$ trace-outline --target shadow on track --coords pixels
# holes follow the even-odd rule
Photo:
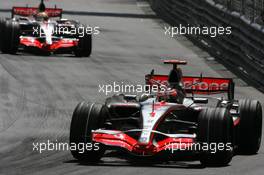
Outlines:
[[[76,160],[71,160],[63,162],[64,163],[76,164],[82,166],[89,166],[108,167],[113,167],[117,166],[122,167],[143,167],[150,168],[148,167],[155,168],[169,168],[188,169],[201,169],[205,168],[204,166],[199,163],[201,162],[193,162],[195,163],[188,161],[164,161],[144,161],[135,159],[131,160],[127,158],[126,154],[123,154],[117,151],[113,151],[106,154],[105,154],[104,158],[108,158],[109,159],[113,158],[115,160],[109,160],[111,161],[106,160],[102,160],[98,163],[94,163],[84,162]]]
[[[64,163],[76,164],[82,166],[87,166],[110,167],[117,167],[115,166],[122,167],[143,167],[150,168],[148,167],[155,168],[168,168],[187,169],[203,169],[206,168],[199,163],[197,164],[190,164],[183,162],[172,162],[166,163],[168,162],[156,164],[151,162],[141,163],[143,162],[137,163],[133,163],[131,162],[118,160],[109,162],[105,161],[101,161],[96,164],[84,162],[81,162],[77,160],[72,160],[63,162]]]

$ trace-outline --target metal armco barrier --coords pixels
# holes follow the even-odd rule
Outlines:
[[[192,42],[201,47],[225,64],[232,67],[234,70],[253,82],[263,90],[264,84],[264,30],[260,25],[253,23],[240,13],[233,11],[231,11],[225,6],[211,0],[150,0],[150,3],[153,9],[158,15],[172,26],[180,26],[178,24],[194,26],[215,26],[232,27],[232,35],[223,35],[212,38],[208,35],[186,35]]]
[[[263,24],[263,19],[259,20],[256,19],[261,18],[263,18],[264,16],[263,12],[264,10],[264,0],[213,0],[216,2],[225,6],[228,10],[232,11],[236,11],[242,14],[243,16],[244,14],[246,18],[253,22]]]

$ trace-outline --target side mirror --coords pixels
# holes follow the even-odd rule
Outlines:
[[[196,103],[207,104],[208,102],[208,98],[204,98],[194,97],[193,99],[194,103]]]

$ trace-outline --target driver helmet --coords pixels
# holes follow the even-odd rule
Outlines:
[[[45,12],[39,12],[35,15],[35,19],[38,21],[48,21],[49,19],[49,17],[47,13]]]
[[[178,94],[176,89],[169,88],[165,91],[162,91],[158,92],[157,96],[158,96],[160,101],[171,101],[171,99],[176,99]]]
[[[180,90],[173,88],[169,88],[164,92],[159,92],[158,95],[158,100],[160,101],[164,101],[172,103],[177,103],[182,104],[184,99],[184,95]]]

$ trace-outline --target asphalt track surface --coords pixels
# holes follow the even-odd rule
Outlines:
[[[82,100],[103,102],[106,96],[102,93],[98,93],[98,85],[110,83],[114,81],[140,84],[144,84],[144,75],[154,68],[160,73],[168,73],[169,67],[161,63],[160,58],[177,56],[186,58],[190,65],[183,68],[184,74],[197,75],[201,72],[206,76],[229,77],[234,78],[237,85],[236,90],[236,98],[248,98],[259,99],[264,105],[264,95],[238,78],[215,60],[181,36],[172,39],[164,35],[163,22],[155,18],[145,3],[134,0],[98,0],[94,1],[78,0],[56,0],[57,5],[69,11],[77,12],[63,17],[77,19],[84,23],[100,27],[101,31],[100,35],[94,37],[93,55],[89,58],[78,58],[67,55],[38,56],[27,54],[10,55],[0,54],[0,174],[88,174],[92,175],[101,174],[113,175],[118,174],[134,175],[139,174],[145,175],[172,174],[188,175],[193,174],[263,174],[264,151],[263,143],[258,155],[250,156],[235,156],[230,166],[217,168],[204,168],[200,166],[198,161],[192,162],[177,162],[152,166],[131,165],[123,159],[107,157],[98,165],[84,165],[74,160],[69,151],[45,151],[41,154],[33,149],[33,143],[50,141],[59,142],[68,142],[70,121],[72,112],[77,103]],[[14,0],[10,1],[0,0],[1,9],[9,9],[14,5],[25,5],[25,1]],[[37,5],[37,1],[27,0],[28,5]],[[1,11],[0,16],[5,18],[11,14]],[[47,6],[55,2],[48,1]],[[90,13],[78,13],[81,11]]]

